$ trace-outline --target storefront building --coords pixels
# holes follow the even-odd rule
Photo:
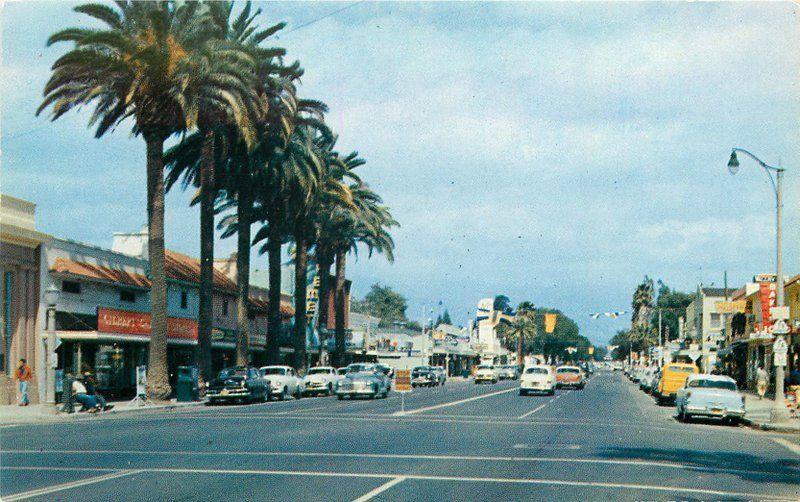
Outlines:
[[[0,404],[13,404],[16,400],[17,390],[13,375],[19,360],[24,357],[34,373],[34,380],[30,385],[28,394],[31,402],[35,404],[41,401],[39,393],[40,387],[37,379],[43,371],[43,348],[36,336],[39,321],[40,271],[39,273],[41,245],[49,240],[50,236],[37,231],[35,223],[35,204],[18,198],[0,194],[0,281],[0,306],[2,310],[0,328]]]
[[[57,351],[59,371],[76,374],[88,371],[95,373],[102,392],[110,397],[126,397],[131,395],[135,387],[135,367],[147,364],[150,332],[150,312],[146,230],[132,234],[115,234],[112,250],[64,239],[54,239],[43,248],[41,259],[43,287],[55,286],[60,292],[55,305],[40,305],[41,311],[54,310],[55,330],[61,344]],[[199,306],[199,261],[178,252],[166,250],[168,363],[170,379],[174,385],[178,366],[194,364],[197,341],[197,321]],[[233,363],[235,351],[236,307],[235,283],[217,270],[214,275],[212,353],[213,366],[216,370]],[[266,299],[259,294],[251,296],[250,323],[250,346],[254,364],[258,362],[266,344]],[[293,313],[291,305],[281,305],[287,323]]]

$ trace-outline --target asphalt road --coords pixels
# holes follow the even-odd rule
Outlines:
[[[800,441],[795,437],[709,423],[683,424],[674,421],[672,408],[658,407],[619,373],[598,373],[582,391],[558,391],[554,397],[519,397],[516,381],[480,386],[467,382],[450,382],[441,388],[417,389],[405,398],[405,413],[400,412],[401,400],[397,392],[382,400],[339,401],[334,398],[315,398],[241,406],[219,406],[179,411],[151,412],[134,416],[95,416],[61,423],[0,428],[0,495],[4,501],[19,500],[336,500],[667,500],[772,499],[800,500]]]

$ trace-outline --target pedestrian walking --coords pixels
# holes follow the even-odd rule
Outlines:
[[[768,384],[768,375],[766,371],[763,367],[759,366],[756,372],[756,385],[758,394],[760,400],[764,398]]]
[[[28,392],[29,384],[33,377],[32,371],[24,358],[19,360],[19,365],[15,372],[15,378],[18,382],[19,398],[19,406],[29,406],[29,399]]]

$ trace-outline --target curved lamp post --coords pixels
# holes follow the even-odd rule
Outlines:
[[[784,283],[782,267],[782,211],[783,207],[782,192],[782,180],[785,169],[769,165],[748,151],[740,148],[733,148],[728,164],[729,172],[733,175],[737,173],[740,166],[737,153],[745,154],[759,164],[764,170],[770,180],[776,199],[776,306],[784,307]],[[775,398],[770,419],[774,422],[781,422],[789,420],[789,414],[784,402],[784,366],[775,366]],[[783,339],[782,334],[776,334],[775,342]]]

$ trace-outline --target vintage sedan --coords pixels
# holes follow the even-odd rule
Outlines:
[[[475,384],[486,382],[497,383],[499,379],[499,370],[492,364],[488,363],[484,363],[477,366],[474,375],[474,380]]]
[[[557,388],[563,388],[568,387],[576,389],[583,389],[585,385],[583,370],[577,366],[565,365],[557,368],[556,375]]]
[[[343,379],[339,380],[336,384],[335,391],[339,400],[349,397],[352,398],[360,396],[368,397],[374,399],[380,397],[385,398],[390,390],[390,381],[382,371],[375,364],[355,364],[348,366],[348,371]]]
[[[417,366],[412,369],[411,374],[411,383],[412,387],[432,387],[438,384],[438,378],[432,367],[428,366]]]
[[[533,393],[541,393],[549,395],[554,395],[557,382],[555,373],[550,365],[533,365],[531,366],[526,366],[520,378],[520,386],[519,395],[524,396]]]
[[[302,391],[303,383],[301,379],[293,368],[289,366],[266,366],[259,368],[263,377],[271,382],[271,396],[283,400],[287,399],[290,395],[298,399],[302,396]]]
[[[336,372],[335,368],[327,366],[320,367],[313,367],[309,369],[307,374],[303,379],[303,387],[302,391],[304,395],[333,395],[336,382],[344,378]]]
[[[211,405],[223,402],[246,402],[267,401],[270,395],[270,382],[262,378],[258,369],[251,367],[237,366],[223,369],[216,378],[207,383],[206,391],[207,403]]]
[[[745,396],[738,391],[736,381],[728,376],[704,374],[694,374],[688,376],[683,387],[677,391],[675,401],[679,420],[687,422],[693,417],[703,417],[718,418],[729,423],[737,423],[745,416]]]

